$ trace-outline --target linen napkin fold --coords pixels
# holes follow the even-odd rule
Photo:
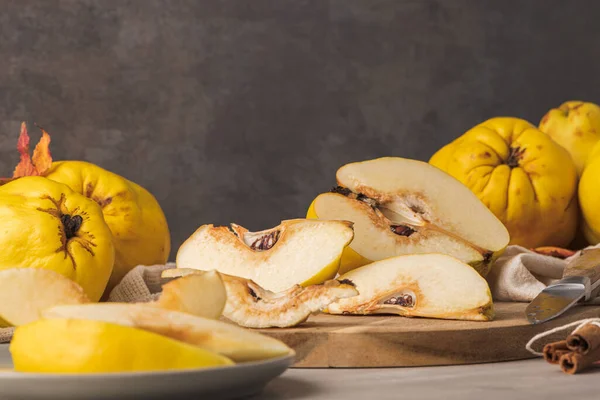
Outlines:
[[[177,268],[175,263],[168,263],[164,265],[138,266],[127,273],[120,283],[114,287],[108,298],[107,302],[147,302],[156,300],[159,296],[161,291],[161,272],[167,269]]]
[[[14,328],[0,328],[0,343],[6,343],[10,342],[11,339],[13,334]]]
[[[563,259],[541,254],[520,246],[508,246],[505,251],[496,261],[492,267],[487,279],[494,301],[530,302],[546,287],[562,278],[563,272],[568,262],[580,256],[580,250],[570,257]],[[595,304],[600,304],[600,298],[591,301]],[[600,247],[600,244],[586,248]]]
[[[495,262],[487,278],[494,300],[501,301],[530,302],[542,290],[548,285],[560,279],[567,262],[578,256],[579,252],[568,258],[562,259],[537,253],[520,246],[508,246],[504,253]],[[176,267],[175,263],[168,263],[164,265],[138,266],[132,269],[112,291],[108,298],[108,302],[146,302],[156,300],[160,294],[161,289],[160,278],[162,271],[168,269]],[[0,328],[0,343],[10,342],[14,328]],[[600,305],[600,297],[592,302]],[[599,245],[589,247],[600,247]]]

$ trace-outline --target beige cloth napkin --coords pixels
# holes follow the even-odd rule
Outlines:
[[[108,298],[108,302],[146,302],[156,300],[160,294],[161,290],[161,275],[162,271],[176,267],[176,263],[167,263],[166,265],[138,266],[131,270],[111,292]]]
[[[11,340],[14,329],[15,328],[0,328],[0,343],[6,343],[10,341]]]
[[[539,254],[520,246],[509,246],[494,264],[487,278],[494,300],[505,301],[528,302],[532,300],[548,285],[562,278],[562,274],[568,262],[575,258],[579,257],[579,251],[565,260],[549,256]],[[600,247],[600,245],[587,247],[589,248]],[[600,298],[593,302],[600,302]]]
[[[487,279],[495,301],[508,301],[529,302],[544,288],[549,284],[561,278],[564,269],[567,263],[571,258],[578,257],[578,253],[565,260],[539,254],[519,246],[509,246],[501,257],[495,262]],[[145,302],[155,300],[159,295],[161,290],[160,277],[162,271],[166,269],[175,268],[175,263],[169,263],[165,265],[138,266],[131,270],[113,290],[108,298],[108,302]],[[10,341],[14,328],[0,328],[0,343]],[[600,298],[594,302],[600,304]]]

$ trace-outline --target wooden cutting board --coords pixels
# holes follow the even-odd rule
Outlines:
[[[577,320],[600,316],[600,306],[576,306],[559,317],[539,325],[529,325],[524,314],[527,303],[499,303],[495,304],[496,318],[490,322],[455,321],[393,316],[347,316],[320,314],[312,317],[299,327],[280,329],[262,329],[260,332],[281,340],[297,352],[297,361],[293,367],[333,368],[354,367],[395,367],[470,364],[525,359],[535,357],[525,349],[526,343],[536,334]]]

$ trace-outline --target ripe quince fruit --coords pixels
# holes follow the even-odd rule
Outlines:
[[[65,161],[53,162],[49,149],[50,137],[42,128],[42,137],[34,151],[33,157],[29,156],[29,138],[25,124],[23,122],[17,146],[21,159],[13,174],[13,179],[25,176],[43,176],[53,181],[65,184],[74,191],[96,202],[101,208],[105,220],[112,232],[116,254],[114,268],[106,289],[106,294],[133,268],[138,265],[164,264],[168,259],[171,245],[169,228],[163,211],[155,197],[148,191],[139,185],[89,162],[79,161]]]
[[[0,269],[17,268],[40,268],[52,270],[71,279],[81,286],[91,301],[97,301],[101,298],[113,269],[115,253],[111,231],[104,220],[101,208],[93,201],[75,192],[65,185],[42,177],[33,176],[20,178],[0,186],[0,218],[2,225],[0,232]]]
[[[600,145],[596,145],[587,162],[580,179],[578,190],[579,202],[582,214],[582,228],[583,234],[588,243],[594,245],[600,243]]]
[[[506,226],[511,236],[510,244],[516,244],[529,248],[544,246],[566,247],[573,239],[577,228],[578,214],[576,169],[568,152],[529,122],[522,119],[509,117],[496,117],[477,125],[433,155],[429,162],[452,175],[472,190]]]
[[[170,234],[166,218],[156,198],[144,188],[139,185],[89,162],[77,161],[60,161],[54,163],[45,175],[48,179],[68,185],[72,189],[95,201],[101,207],[105,220],[113,234],[116,254],[113,272],[107,287],[107,292],[113,288],[131,269],[138,265],[166,264],[170,251]]]
[[[594,103],[579,101],[567,101],[559,106],[548,111],[541,120],[539,127],[541,131],[547,134],[556,142],[566,149],[570,154],[577,170],[578,175],[581,176],[590,151],[600,138],[600,107]]]

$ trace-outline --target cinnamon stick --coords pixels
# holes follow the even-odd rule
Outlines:
[[[586,355],[595,351],[596,349],[600,349],[600,329],[597,325],[588,323],[567,337],[566,342],[568,349],[579,354]]]
[[[599,351],[585,355],[579,353],[573,352],[567,352],[566,354],[562,355],[559,361],[559,364],[562,371],[568,374],[575,374],[584,370],[590,367],[600,360],[600,351]]]
[[[566,354],[562,354],[559,359],[559,364],[562,371],[568,374],[574,374],[582,371],[590,367],[594,364],[600,361],[600,327],[594,324],[588,323],[580,328],[575,332],[569,335],[566,339],[566,346],[569,350]]]
[[[544,359],[548,362],[552,364],[558,364],[561,356],[569,352],[569,348],[567,346],[567,340],[563,340],[558,342],[550,343],[545,345],[542,352]]]

